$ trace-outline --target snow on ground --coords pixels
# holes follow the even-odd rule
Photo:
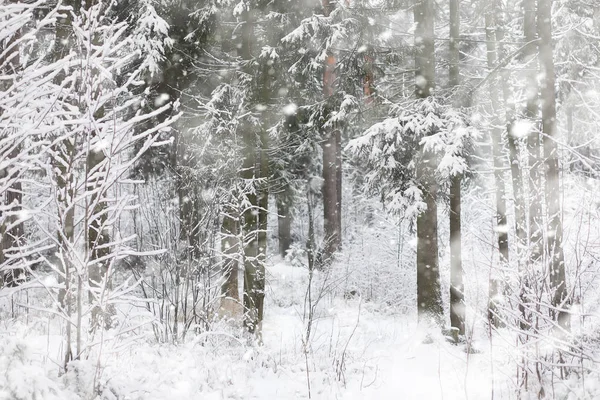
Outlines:
[[[483,346],[490,346],[482,334],[484,342],[472,344],[481,352],[469,355],[465,350],[465,345],[456,346],[449,343],[440,335],[432,338],[433,343],[424,344],[425,334],[417,330],[414,316],[383,315],[377,312],[377,308],[367,304],[361,304],[359,299],[345,300],[335,299],[326,307],[327,313],[320,321],[313,348],[332,346],[327,343],[332,337],[339,343],[332,345],[339,350],[340,345],[348,345],[349,359],[344,382],[324,389],[313,398],[368,399],[490,399],[493,377],[489,353],[483,350]],[[268,315],[265,324],[265,340],[268,346],[277,347],[277,343],[270,342],[270,335],[282,335],[283,326],[291,327],[292,323],[284,310]],[[288,267],[280,265],[270,270],[276,279],[295,273]],[[497,397],[503,391],[509,396],[509,389],[504,378],[499,378],[494,384]],[[295,398],[288,392],[279,392],[277,398]],[[499,353],[494,359],[496,369],[503,356]],[[315,351],[315,357],[324,352],[320,349]],[[306,397],[306,387],[300,397]],[[350,336],[356,326],[354,336]]]
[[[498,342],[491,354],[485,332],[475,332],[476,339],[471,345],[477,352],[466,353],[464,344],[456,346],[449,343],[440,335],[431,337],[431,344],[424,343],[425,334],[417,330],[413,316],[387,314],[379,311],[377,305],[364,302],[359,298],[343,299],[325,293],[317,309],[309,350],[305,355],[302,339],[306,326],[302,319],[307,280],[307,270],[279,262],[268,269],[268,299],[263,330],[264,346],[252,346],[239,339],[239,329],[223,323],[213,332],[195,337],[180,345],[157,344],[149,337],[124,345],[106,345],[101,355],[100,388],[102,399],[157,400],[278,399],[309,399],[308,380],[312,399],[444,399],[483,399],[494,398],[513,398],[509,377],[514,374],[507,347]],[[54,380],[60,382],[65,392],[56,398],[91,398],[96,359],[82,360],[61,380],[56,376],[60,338],[23,328],[15,331],[30,348],[35,361],[32,365],[43,365]],[[0,390],[0,400],[12,398],[3,395]],[[317,277],[314,285],[318,287],[321,282]]]

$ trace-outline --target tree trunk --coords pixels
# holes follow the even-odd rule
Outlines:
[[[539,0],[537,17],[538,21],[538,31],[540,40],[539,53],[542,81],[541,90],[542,127],[546,177],[544,190],[547,207],[548,224],[547,229],[547,247],[549,254],[549,265],[550,287],[552,294],[552,306],[561,311],[554,312],[555,318],[561,328],[568,330],[570,323],[569,315],[566,309],[567,296],[566,279],[562,241],[563,236],[562,213],[560,202],[560,176],[556,138],[557,134],[556,128],[555,72],[553,59],[551,14],[552,0]]]
[[[18,286],[24,278],[24,273],[23,269],[14,267],[13,255],[18,254],[18,248],[22,242],[24,231],[24,226],[23,222],[18,222],[19,218],[18,214],[22,207],[22,186],[18,172],[16,177],[6,192],[5,197],[6,212],[11,214],[6,217],[0,224],[0,253],[3,253],[0,257],[0,265],[5,262],[4,268],[8,267],[8,271],[3,273],[4,284],[10,287]],[[12,159],[16,158],[21,149],[20,145],[8,156]]]
[[[341,164],[342,160],[341,155],[341,132],[339,127],[330,127],[324,132],[324,139],[322,143],[323,161],[323,193],[324,215],[324,231],[325,239],[324,258],[325,262],[330,262],[334,253],[341,249],[341,191],[342,175]],[[327,58],[323,78],[323,90],[325,99],[327,100],[335,93],[335,83],[336,77],[335,73],[336,63],[336,59],[334,55],[330,54]],[[328,17],[333,10],[334,6],[331,0],[323,0],[324,15]]]
[[[527,98],[526,116],[530,121],[532,127],[527,137],[527,146],[529,158],[529,263],[537,263],[541,259],[543,244],[542,199],[541,194],[542,190],[542,177],[541,168],[542,162],[540,152],[541,147],[538,120],[539,109],[538,100],[537,72],[538,66],[536,59],[537,48],[536,5],[536,0],[524,0],[524,30],[525,40],[528,45],[525,52],[525,56],[528,63],[527,68],[532,71],[528,75],[526,92]]]
[[[260,255],[261,238],[259,236],[259,230],[261,226],[260,214],[258,210],[259,204],[258,188],[246,194],[249,205],[243,214],[244,270],[244,285],[243,300],[245,316],[244,323],[247,330],[251,333],[260,335],[264,300],[264,267]],[[258,145],[256,135],[251,124],[246,121],[242,134],[244,138],[246,152],[241,177],[247,181],[255,181],[257,177],[257,149]]]
[[[175,169],[178,170],[177,185],[177,193],[179,201],[180,238],[180,240],[187,242],[187,250],[192,259],[197,258],[199,254],[200,236],[200,228],[198,218],[199,212],[198,197],[193,187],[194,184],[185,171],[188,167],[178,164]],[[178,161],[183,159],[183,155],[179,153],[178,157]]]
[[[364,56],[365,66],[365,74],[363,84],[363,91],[365,98],[365,104],[370,105],[373,103],[375,91],[374,74],[375,59],[376,55],[372,47],[369,47]]]
[[[278,233],[279,253],[283,259],[286,255],[287,250],[291,247],[291,229],[293,217],[291,211],[293,192],[287,184],[282,192],[278,193],[276,201],[277,202],[278,224]]]
[[[450,249],[451,253],[450,302],[450,315],[451,327],[458,330],[459,335],[465,335],[465,313],[464,290],[462,260],[462,249],[461,242],[462,238],[461,231],[461,184],[462,180],[461,176],[457,175],[452,180],[450,190]]]
[[[342,193],[343,171],[342,144],[342,132],[341,127],[335,130],[336,173],[336,225],[335,229],[337,233],[337,240],[335,244],[335,251],[342,251]]]
[[[491,137],[493,157],[494,180],[496,188],[495,192],[496,210],[496,228],[498,235],[499,261],[502,269],[508,264],[509,259],[508,236],[508,229],[506,212],[505,187],[503,176],[504,167],[505,169],[503,154],[501,121],[499,116],[500,108],[498,102],[498,82],[496,77],[492,77],[489,84],[493,119]],[[488,10],[485,15],[487,54],[488,69],[493,70],[496,66],[495,27],[496,29],[493,10]],[[502,284],[493,273],[490,282],[489,296],[490,300],[488,315],[490,322],[497,328],[500,324],[498,310],[496,300],[500,294]]]
[[[515,228],[517,243],[517,259],[520,266],[522,257],[521,256],[527,248],[527,225],[521,161],[519,155],[519,138],[515,136],[513,130],[516,112],[514,94],[512,88],[509,83],[511,79],[511,72],[505,67],[501,71],[502,88],[506,118],[506,127],[508,151],[508,156],[511,173],[511,178],[514,200]],[[504,60],[507,56],[506,51],[503,44],[505,35],[504,30],[504,14],[501,1],[494,0],[495,6],[494,5],[496,20],[496,42],[498,46],[498,55],[499,59]]]
[[[186,251],[191,259],[196,259],[199,255],[200,248],[199,198],[196,187],[197,183],[193,180],[194,158],[188,147],[189,146],[182,132],[178,131],[175,134],[175,147],[174,156],[172,162],[173,168],[176,173],[176,190],[179,201],[180,240],[185,242],[187,247]],[[172,68],[172,75],[168,79],[176,84],[180,83],[184,72],[180,64],[178,68]],[[164,114],[159,117],[167,119],[168,115]]]
[[[75,142],[68,138],[56,144],[53,150],[53,160],[57,190],[57,196],[59,228],[57,234],[58,250],[60,254],[60,261],[57,267],[59,271],[58,282],[65,286],[59,290],[58,299],[61,306],[70,316],[70,309],[67,303],[67,296],[69,292],[71,265],[74,235],[74,214],[75,210],[73,200],[75,194],[74,189],[73,174],[75,151]],[[58,60],[69,53],[72,42],[70,38],[72,33],[72,14],[67,12],[64,18],[58,20],[56,24],[54,60]],[[60,70],[53,82],[60,86],[65,78],[65,70]],[[66,1],[64,5],[76,8],[76,4],[72,1]],[[67,324],[67,329],[70,329],[70,324]],[[70,356],[67,351],[66,357]]]
[[[238,263],[240,241],[239,238],[239,217],[233,207],[225,207],[221,229],[221,251],[223,275],[225,278],[221,292],[225,298],[229,298],[235,301],[239,301],[238,284],[238,272],[239,268]]]
[[[111,253],[108,220],[108,205],[106,199],[107,193],[102,188],[108,172],[108,167],[104,165],[107,160],[103,150],[94,150],[95,145],[91,147],[86,159],[86,190],[95,192],[90,198],[90,205],[94,208],[86,210],[87,233],[88,249],[90,253],[88,272],[89,300],[92,306],[91,319],[92,330],[102,326],[108,330],[111,325],[111,317],[114,312],[111,307],[106,305],[103,300],[107,297],[107,292],[110,287],[109,267],[110,263],[109,257]],[[99,32],[91,32],[93,45],[102,46],[102,41]],[[104,117],[105,113],[104,107],[102,105],[99,109],[95,110],[93,116],[94,120],[98,120]],[[85,3],[86,10],[90,9],[98,0],[90,0]],[[90,133],[91,140],[97,136],[98,132],[94,130]],[[102,95],[99,88],[97,93],[93,93],[94,98]],[[95,104],[88,104],[92,108]]]
[[[434,167],[433,155],[425,154],[429,159],[420,160],[417,169],[417,179],[420,184],[423,195],[423,199],[427,208],[417,218],[417,295],[419,322],[433,322],[439,326],[443,325],[443,312],[438,254],[437,219],[437,184],[433,175]]]
[[[325,138],[322,143],[323,161],[323,195],[324,217],[324,233],[325,237],[324,258],[325,262],[331,262],[333,255],[338,249],[340,233],[338,229],[338,201],[337,197],[338,193],[337,186],[337,159],[336,155],[337,139],[336,141],[337,132],[325,132]]]
[[[253,124],[249,121],[243,121],[241,126],[245,155],[240,177],[246,182],[252,182],[253,189],[245,194],[249,204],[243,213],[244,279],[244,291],[243,295],[244,313],[244,325],[249,332],[256,335],[260,338],[263,314],[265,279],[265,269],[264,265],[266,250],[266,215],[268,196],[263,182],[257,182],[257,178],[263,178],[268,174],[266,150],[266,132],[262,131],[258,135]],[[242,41],[239,54],[243,60],[252,60],[251,45],[254,35],[254,19],[249,11],[244,11],[242,18]]]
[[[422,147],[420,151],[421,159],[417,161],[416,177],[427,209],[417,217],[417,293],[419,322],[433,322],[439,326],[443,325],[443,312],[438,254],[437,219],[437,183],[435,177],[436,163],[436,157],[434,153],[427,151]],[[417,98],[424,99],[431,96],[435,83],[434,26],[434,0],[416,0],[414,9],[416,54],[415,59],[415,93]]]
[[[2,212],[0,209],[0,267],[2,267],[2,272],[0,278],[0,288],[2,285],[2,281],[9,287],[17,286],[20,282],[24,273],[23,269],[15,268],[12,258],[13,253],[17,253],[23,238],[24,232],[24,223],[18,222],[19,218],[18,214],[22,207],[22,187],[20,171],[11,171],[10,167],[5,170],[0,171],[0,178],[6,178],[13,181],[4,195],[3,203],[4,212],[11,214],[2,216]],[[6,59],[11,61],[7,63],[3,74],[16,77],[18,72],[21,67],[20,62],[19,46],[17,45],[6,55]],[[16,159],[21,151],[21,144],[15,143],[13,149],[8,155],[9,159]],[[19,40],[21,36],[18,30],[5,46],[10,47]],[[8,81],[4,84],[10,86],[12,82]],[[0,65],[4,64],[5,60],[0,60]]]
[[[265,270],[268,235],[268,184],[267,180],[269,176],[268,143],[268,132],[263,128],[260,133],[259,142],[259,158],[257,167],[258,177],[260,181],[257,191],[258,195],[258,230],[257,234],[258,246],[258,252],[256,280],[256,285],[255,290],[257,294],[257,298],[255,302],[257,310],[257,317],[259,325],[258,337],[262,340],[261,335],[264,310],[265,284]]]
[[[91,150],[87,157],[87,171],[97,171],[93,174],[101,175],[96,179],[88,180],[86,189],[90,191],[99,190],[97,194],[90,197],[90,203],[94,207],[90,210],[88,209],[87,228],[88,249],[90,253],[88,272],[88,280],[90,289],[89,300],[92,305],[92,330],[102,325],[107,329],[111,326],[110,313],[103,309],[102,305],[98,303],[102,297],[106,296],[105,292],[108,287],[108,272],[110,261],[107,259],[110,253],[110,241],[107,223],[107,206],[104,192],[99,189],[103,184],[102,167],[98,168],[106,159],[102,150],[98,151]],[[97,114],[96,118],[101,117]]]
[[[458,335],[465,336],[465,315],[464,292],[462,259],[461,214],[461,191],[462,175],[457,175],[452,177],[450,189],[450,210],[449,214],[450,224],[450,257],[451,261],[450,292],[450,317],[451,327],[457,331]],[[460,83],[460,74],[459,69],[460,51],[459,47],[460,23],[459,0],[450,0],[450,49],[449,84],[452,89],[456,89]]]
[[[111,252],[108,219],[107,191],[102,189],[109,169],[105,162],[110,164],[111,160],[106,158],[103,149],[93,150],[95,146],[91,146],[86,159],[86,190],[96,192],[90,196],[89,204],[94,208],[86,210],[87,234],[88,249],[90,253],[88,272],[89,300],[92,306],[91,319],[92,330],[102,326],[106,329],[110,328],[112,323],[111,318],[115,313],[114,306],[105,302],[111,285],[109,272],[111,263],[110,256]],[[91,31],[92,43],[96,46],[103,46],[101,32]],[[92,109],[94,120],[101,120],[105,115],[104,105],[96,110]],[[103,95],[100,87],[97,92],[92,94],[94,99],[86,106],[91,108],[95,106],[95,99]],[[84,5],[86,10],[99,3],[100,0],[86,0]],[[91,140],[100,133],[93,129],[90,135]]]

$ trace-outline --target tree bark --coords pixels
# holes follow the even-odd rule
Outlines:
[[[244,324],[249,333],[259,333],[264,295],[264,290],[261,290],[261,282],[264,282],[264,268],[259,261],[259,239],[258,235],[259,225],[259,215],[258,211],[259,201],[256,189],[245,194],[249,205],[243,213],[243,234],[244,284],[243,301],[245,314],[244,319]],[[241,174],[241,178],[247,182],[256,181],[256,154],[257,142],[255,132],[247,121],[244,125],[242,134],[244,139],[246,153]]]
[[[433,322],[439,326],[443,325],[443,312],[438,254],[437,219],[437,183],[435,177],[435,173],[437,162],[435,154],[421,147],[420,151],[421,159],[417,161],[416,177],[427,209],[417,217],[417,297],[419,322]],[[414,8],[414,19],[416,24],[415,37],[416,52],[415,61],[415,94],[418,99],[425,99],[432,95],[435,82],[434,27],[434,0],[416,0]]]
[[[238,265],[240,246],[239,233],[239,218],[234,207],[226,207],[223,215],[223,219],[221,227],[221,251],[223,276],[225,277],[221,292],[224,297],[239,301],[238,284],[238,277],[239,265]]]
[[[505,66],[501,72],[501,78],[504,83],[502,89],[506,119],[506,133],[508,152],[508,156],[511,173],[511,178],[514,201],[515,229],[517,242],[517,261],[521,264],[522,255],[527,247],[527,230],[526,212],[521,161],[519,155],[519,138],[515,136],[513,129],[516,115],[515,102],[513,90],[509,83],[511,80],[511,73]],[[494,5],[496,20],[496,42],[498,46],[498,55],[499,59],[505,59],[507,55],[503,44],[505,35],[504,30],[504,12],[501,1],[494,0]]]
[[[199,211],[198,197],[196,192],[193,187],[194,183],[188,175],[187,167],[179,163],[183,158],[182,154],[178,152],[178,163],[175,168],[178,172],[177,183],[177,193],[179,201],[180,238],[180,240],[187,241],[187,250],[192,259],[197,258],[199,254],[200,238]],[[179,138],[181,140],[180,135],[177,135]]]
[[[3,216],[0,210],[0,265],[3,269],[0,278],[0,288],[3,283],[10,287],[18,286],[24,275],[23,269],[15,267],[12,255],[17,252],[24,235],[24,223],[19,221],[18,213],[22,208],[22,194],[21,171],[11,171],[9,166],[9,169],[0,171],[0,178],[6,178],[13,181],[4,195],[3,203],[5,212],[11,214]],[[16,77],[18,72],[21,67],[20,62],[19,46],[15,45],[12,50],[6,56],[6,60],[0,59],[0,66],[10,59],[5,67],[4,74],[10,76]],[[8,155],[9,159],[16,160],[22,149],[21,144],[15,144],[13,149]],[[11,47],[20,39],[21,35],[18,30],[5,46]],[[11,85],[10,81],[4,83],[9,86]]]
[[[13,255],[18,252],[18,248],[22,242],[24,233],[24,226],[23,222],[19,222],[18,212],[22,210],[22,184],[18,175],[5,194],[5,199],[6,211],[13,215],[6,216],[0,225],[0,254],[0,265],[5,263],[4,267],[8,267],[8,271],[3,273],[4,284],[10,287],[14,287],[19,285],[23,279],[24,269],[14,267]],[[16,159],[22,147],[18,146],[10,155],[10,159]]]
[[[246,195],[249,205],[243,212],[243,223],[244,273],[244,291],[243,295],[244,313],[244,325],[249,332],[260,337],[263,317],[265,278],[266,233],[268,192],[263,182],[257,182],[257,178],[266,178],[268,171],[267,165],[268,161],[266,150],[267,140],[266,131],[256,132],[256,129],[250,121],[243,121],[241,127],[244,146],[244,159],[240,176],[247,186],[251,182],[252,188]],[[242,16],[242,41],[240,49],[240,55],[243,60],[252,60],[251,46],[254,35],[254,19],[250,11],[245,10]]]
[[[363,91],[365,98],[365,104],[369,105],[373,104],[375,91],[374,72],[375,61],[376,54],[370,46],[364,55],[365,69],[364,67],[365,72],[363,84]]]
[[[545,183],[544,190],[547,207],[547,247],[549,254],[549,265],[550,287],[552,294],[552,306],[559,310],[554,312],[554,316],[561,328],[568,331],[570,323],[569,313],[565,311],[567,299],[566,277],[562,241],[563,237],[562,214],[560,199],[560,176],[556,138],[557,134],[556,127],[555,72],[552,47],[551,0],[539,0],[537,16],[540,42],[539,47],[539,55],[542,79],[541,92],[542,128],[543,137],[542,141],[545,161]]]
[[[278,224],[278,235],[279,253],[283,259],[286,255],[286,251],[290,248],[292,240],[291,237],[291,229],[293,216],[291,215],[293,192],[287,183],[282,192],[278,193],[276,201],[277,202]]]
[[[102,168],[97,168],[107,159],[102,150],[98,151],[91,150],[88,154],[86,164],[87,173],[96,170],[95,175],[100,175],[96,178],[88,180],[86,189],[91,191],[98,190],[98,193],[91,196],[89,201],[93,208],[86,210],[88,214],[87,223],[87,238],[89,254],[88,281],[90,290],[89,300],[92,305],[92,330],[102,325],[107,329],[111,327],[110,312],[103,309],[102,305],[98,303],[109,286],[108,279],[109,262],[108,257],[111,251],[109,245],[110,241],[107,223],[107,205],[104,192],[100,189],[103,184]],[[97,119],[101,115],[96,115]]]
[[[509,262],[508,229],[506,211],[506,202],[505,198],[506,194],[503,172],[505,168],[503,154],[501,120],[499,116],[500,108],[498,101],[498,82],[496,77],[491,77],[489,84],[493,118],[491,136],[495,187],[496,217],[496,228],[498,236],[499,259],[501,268],[505,267]],[[485,17],[486,33],[487,55],[488,69],[493,70],[496,66],[497,59],[495,31],[496,27],[494,18],[494,14],[493,9],[487,11]],[[498,306],[496,301],[500,294],[502,284],[493,273],[490,280],[490,285],[489,296],[490,300],[488,314],[489,321],[496,327],[500,326],[499,313]]]
[[[93,207],[86,210],[87,234],[88,249],[90,257],[88,261],[88,272],[89,300],[92,306],[91,319],[92,330],[102,326],[108,330],[112,323],[111,318],[115,311],[112,305],[107,305],[103,302],[111,285],[109,273],[111,260],[109,260],[111,252],[108,219],[108,204],[106,198],[108,194],[103,188],[109,168],[105,165],[107,158],[102,149],[95,150],[91,145],[86,160],[86,190],[94,192],[88,203]],[[92,109],[94,121],[104,117],[105,113],[104,106],[102,105],[96,110]],[[101,33],[92,31],[92,41],[95,46],[103,45]],[[85,7],[87,11],[101,0],[86,0]],[[90,140],[94,139],[100,132],[93,129],[90,133]],[[100,88],[97,92],[92,94],[94,100],[102,95]],[[86,106],[91,108],[95,106],[95,100]],[[112,162],[108,158],[108,163]]]
[[[249,204],[243,214],[244,269],[244,284],[243,301],[245,314],[244,319],[244,325],[250,333],[260,335],[263,312],[264,298],[264,279],[265,281],[263,258],[260,253],[260,249],[262,242],[259,231],[264,222],[258,209],[260,202],[258,187],[245,195]],[[258,145],[256,135],[250,123],[245,123],[243,134],[246,153],[241,176],[246,182],[255,181],[258,176],[257,161],[257,149]]]
[[[73,202],[74,195],[73,180],[73,165],[75,154],[75,144],[72,139],[68,138],[56,144],[53,150],[53,160],[57,190],[58,215],[59,225],[57,234],[58,250],[61,255],[59,264],[57,267],[59,271],[58,282],[65,286],[59,290],[58,299],[61,306],[70,314],[69,308],[67,304],[67,296],[69,292],[71,265],[74,235],[74,214],[75,210]],[[58,60],[69,52],[71,47],[72,19],[71,13],[67,12],[63,18],[57,20],[56,26],[54,59]],[[60,70],[53,82],[60,86],[65,78],[65,70]],[[66,1],[65,6],[72,6],[75,11],[79,4],[75,1]],[[71,328],[69,323],[67,329]],[[67,357],[71,356],[67,352]]]
[[[449,215],[450,231],[450,257],[451,261],[450,292],[450,317],[451,327],[457,331],[458,335],[465,336],[465,315],[464,292],[462,259],[461,210],[461,191],[462,175],[457,175],[452,177],[450,189],[450,211]],[[450,52],[449,81],[450,87],[454,90],[460,85],[460,73],[459,69],[460,51],[459,47],[460,23],[459,0],[450,0]]]
[[[325,239],[324,258],[325,262],[330,262],[335,252],[341,250],[341,195],[342,173],[341,166],[342,162],[341,147],[341,132],[339,127],[323,128],[324,138],[322,142],[323,162],[323,193],[324,215],[324,231]],[[327,58],[323,78],[323,89],[325,100],[329,100],[330,97],[334,95],[336,75],[335,76],[336,62],[336,57],[331,53]],[[322,4],[325,16],[329,16],[334,8],[334,4],[329,0],[323,0]]]
[[[527,46],[525,56],[528,63],[528,68],[531,72],[528,75],[526,92],[527,98],[526,116],[530,121],[532,127],[527,137],[527,146],[529,159],[529,263],[537,263],[541,259],[543,244],[542,199],[541,194],[542,190],[542,175],[541,168],[542,162],[540,152],[541,146],[538,119],[539,113],[537,75],[538,65],[536,58],[537,49],[536,0],[524,0],[524,33]]]
[[[269,176],[268,141],[268,134],[266,129],[261,129],[259,139],[259,158],[257,168],[258,176],[260,180],[257,190],[258,196],[258,230],[257,234],[258,246],[258,252],[256,280],[256,285],[255,290],[257,294],[257,299],[255,302],[257,309],[257,318],[259,322],[259,340],[262,340],[261,335],[264,311],[265,283],[265,270],[268,235],[268,197],[269,193],[267,180]]]

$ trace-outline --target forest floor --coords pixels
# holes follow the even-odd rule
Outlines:
[[[317,307],[308,354],[304,352],[303,339],[306,327],[303,314],[307,276],[306,270],[279,263],[268,269],[267,303],[263,328],[264,345],[257,348],[247,347],[230,338],[225,330],[210,335],[211,341],[203,346],[196,340],[171,348],[155,345],[139,347],[123,357],[128,366],[125,371],[122,364],[109,361],[104,373],[106,378],[123,381],[119,393],[130,393],[130,398],[159,400],[176,399],[306,399],[310,397],[314,399],[444,399],[492,399],[492,376],[496,377],[494,384],[495,398],[509,398],[510,390],[506,382],[509,371],[502,372],[499,366],[507,356],[499,352],[494,362],[495,372],[490,361],[489,343],[482,334],[482,341],[470,344],[476,351],[467,354],[465,343],[457,346],[447,342],[441,335],[425,340],[425,333],[417,331],[414,317],[381,314],[376,305],[363,303],[359,297],[348,299],[332,298],[326,292]],[[323,282],[316,280],[314,284],[317,293]],[[139,387],[126,389],[134,381]],[[139,396],[132,395],[140,390],[146,394]]]
[[[313,299],[322,295],[316,309],[309,346],[303,346],[307,323],[303,317],[308,274],[305,270],[276,260],[268,269],[268,283],[262,346],[247,345],[236,333],[241,328],[222,323],[211,334],[189,335],[187,342],[177,345],[155,343],[149,334],[137,336],[131,340],[122,339],[104,342],[99,362],[92,358],[75,363],[68,374],[58,378],[58,371],[61,336],[50,334],[42,320],[38,321],[37,328],[16,323],[9,327],[5,322],[2,333],[12,332],[11,339],[0,346],[0,368],[14,372],[0,377],[0,400],[13,399],[2,385],[11,386],[25,394],[18,399],[34,399],[31,387],[41,387],[37,399],[93,399],[94,373],[98,371],[100,399],[147,400],[288,399],[364,399],[441,400],[464,399],[475,400],[516,398],[514,380],[516,364],[509,335],[495,334],[492,347],[484,328],[475,329],[469,344],[452,345],[440,334],[428,334],[417,329],[414,316],[381,312],[381,307],[361,300],[360,295],[353,298],[334,297],[327,292],[326,281],[315,279]],[[26,356],[19,355],[26,346],[29,350]],[[21,361],[14,363],[15,353]],[[21,373],[29,377],[14,378]]]

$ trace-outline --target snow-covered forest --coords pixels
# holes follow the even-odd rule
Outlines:
[[[0,0],[0,400],[434,399],[600,399],[600,237],[600,0]]]

